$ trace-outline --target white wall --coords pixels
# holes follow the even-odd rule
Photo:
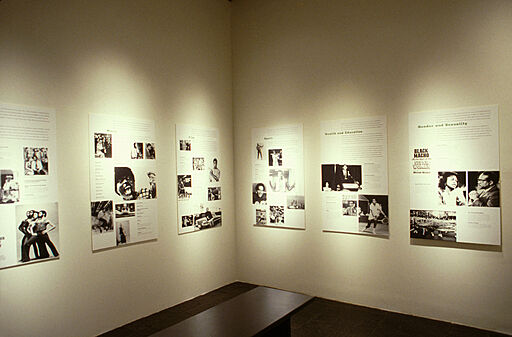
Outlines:
[[[238,278],[244,281],[303,292],[327,298],[505,332],[512,333],[512,229],[510,225],[512,218],[512,166],[510,132],[512,128],[512,1],[381,1],[235,0],[233,4],[233,55],[236,209]],[[490,104],[500,104],[500,123],[502,198],[502,246],[497,248],[468,245],[412,244],[409,239],[408,135],[407,122],[409,112]],[[323,233],[321,224],[320,131],[320,120],[387,114],[389,156],[390,238],[386,239],[338,233]],[[250,135],[251,128],[303,122],[306,182],[306,231],[252,227]]]
[[[93,336],[236,280],[233,171],[232,94],[230,24],[230,3],[225,0],[150,1],[103,0],[87,1],[37,1],[3,0],[0,4],[0,102],[56,108],[60,210],[60,260],[0,270],[0,336]],[[159,174],[159,240],[96,253],[91,252],[88,146],[88,113],[102,113],[152,119],[156,121],[158,170]],[[219,163],[223,173],[223,227],[178,237],[177,231],[174,130],[175,123],[191,123],[220,128],[221,158]]]

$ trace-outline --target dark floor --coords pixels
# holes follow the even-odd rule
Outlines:
[[[312,336],[327,337],[385,337],[390,336],[399,337],[504,337],[508,335],[491,332],[448,323],[389,312],[317,298],[315,298],[292,316],[291,326],[292,332],[292,337],[308,337]],[[137,337],[148,336],[247,291],[254,289],[256,285],[236,282],[170,308],[131,323],[101,335],[101,337]]]

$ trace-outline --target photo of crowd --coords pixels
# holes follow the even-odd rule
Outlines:
[[[270,206],[269,209],[269,220],[270,224],[284,224],[284,206]]]
[[[414,238],[449,241],[456,242],[456,211],[417,210],[410,210],[410,237]]]
[[[95,158],[112,158],[112,134],[100,133],[94,133]]]
[[[115,204],[115,217],[117,218],[134,217],[135,215],[135,203],[123,203],[119,204]]]
[[[25,175],[48,175],[49,170],[48,169],[48,148],[43,147],[41,148],[24,147],[24,159]]]
[[[304,210],[305,207],[304,196],[294,195],[289,195],[291,196],[287,196],[287,209],[297,209]]]

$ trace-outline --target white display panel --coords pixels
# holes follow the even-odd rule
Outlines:
[[[410,200],[410,237],[415,238],[496,245],[501,244],[500,217],[500,189],[498,121],[498,106],[490,106],[427,112],[409,113]]]
[[[321,126],[322,222],[324,231],[355,233],[368,235],[389,236],[388,174],[387,167],[387,128],[385,116],[378,116],[328,121],[322,121]]]
[[[91,225],[93,251],[143,241],[155,239],[158,237],[157,215],[157,184],[155,130],[154,121],[107,115],[96,115],[89,115],[90,153]]]
[[[178,222],[178,233],[181,234],[222,226],[222,192],[221,187],[223,163],[219,155],[219,129],[198,126],[184,125],[176,125],[176,154],[177,176]]]
[[[56,121],[55,111],[41,108],[0,104],[0,268],[25,264],[31,262],[57,258],[59,254],[59,235],[57,158],[56,139]]]
[[[304,169],[303,158],[303,125],[292,125],[279,127],[259,128],[252,130],[252,147],[251,151],[252,163],[252,200],[254,225],[261,226],[278,227],[300,229],[305,229]]]

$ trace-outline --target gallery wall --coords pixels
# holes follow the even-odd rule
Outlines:
[[[236,280],[233,171],[232,96],[230,24],[230,3],[224,0],[151,1],[151,7],[142,1],[23,1],[5,0],[0,2],[0,102],[56,109],[60,212],[60,259],[0,270],[1,336],[92,336],[115,328]],[[92,253],[90,219],[88,114],[107,114],[156,120],[158,186],[158,240]],[[220,167],[223,177],[223,225],[219,228],[178,236],[176,198],[175,123],[186,123],[218,128],[220,132]]]
[[[511,198],[512,159],[509,133],[512,128],[512,3],[508,1],[298,1],[294,0],[272,1],[233,1],[233,58],[236,208],[238,278],[243,281],[307,293],[326,298],[503,332],[512,333],[511,308],[512,259]],[[500,112],[500,144],[502,209],[502,246],[490,246],[414,241],[409,240],[409,211],[408,112],[488,105],[498,104]],[[359,235],[322,232],[321,214],[320,121],[374,115],[387,115],[388,133],[390,237],[386,239]],[[251,200],[251,128],[298,123],[304,124],[306,231],[251,226],[254,222]]]

